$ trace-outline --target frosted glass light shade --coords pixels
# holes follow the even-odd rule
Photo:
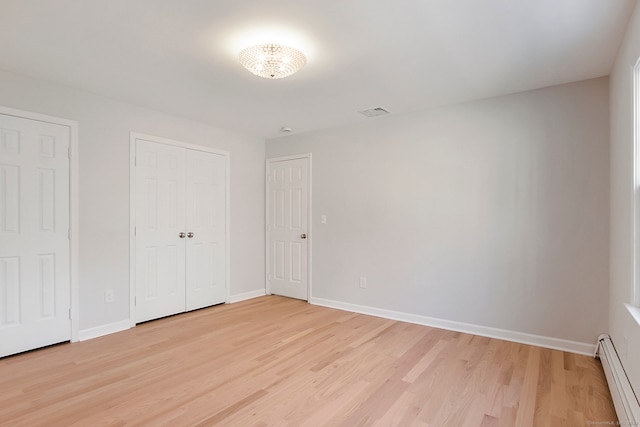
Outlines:
[[[261,44],[246,48],[240,52],[239,57],[240,63],[248,70],[252,73],[258,76],[269,79],[280,79],[292,75],[303,67],[306,63],[306,57],[302,52],[294,48],[277,44]]]

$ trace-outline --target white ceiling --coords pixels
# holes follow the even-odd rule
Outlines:
[[[281,126],[291,126],[295,133],[367,120],[356,111],[380,106],[398,114],[439,106],[608,75],[635,0],[290,0],[0,0],[0,68],[82,89],[263,138],[278,137]],[[242,48],[259,41],[285,41],[306,51],[309,61],[303,70],[288,79],[271,81],[251,75],[235,59]]]

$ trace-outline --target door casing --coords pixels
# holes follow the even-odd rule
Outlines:
[[[202,146],[136,132],[131,132],[130,135],[130,299],[129,322],[131,327],[136,327],[135,308],[136,286],[136,273],[135,269],[136,263],[136,241],[135,237],[136,211],[136,173],[135,169],[136,155],[136,139],[142,139],[149,141],[189,149],[211,153],[223,156],[225,159],[225,199],[226,219],[225,230],[226,234],[225,241],[225,264],[226,298],[225,302],[229,303],[230,287],[230,178],[230,152]]]
[[[307,255],[307,303],[312,299],[312,244],[313,240],[312,219],[312,160],[312,153],[302,153],[300,154],[277,157],[266,159],[265,166],[265,290],[267,295],[271,295],[270,283],[269,285],[270,262],[269,229],[268,230],[269,217],[269,192],[268,181],[269,167],[271,163],[299,159],[308,159],[308,185],[307,192],[308,196],[307,217],[307,242],[308,246]]]

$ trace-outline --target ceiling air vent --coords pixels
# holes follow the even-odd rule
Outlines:
[[[374,117],[389,114],[391,113],[387,110],[381,107],[376,107],[378,108],[373,108],[359,111],[359,114],[360,113],[367,117]]]

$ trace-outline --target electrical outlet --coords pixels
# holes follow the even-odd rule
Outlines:
[[[322,224],[326,224],[327,223],[327,219],[326,215],[322,214],[324,215],[321,215],[320,219],[320,223]]]
[[[364,289],[365,288],[367,287],[367,278],[362,276],[359,279],[359,287]]]
[[[115,299],[114,289],[109,289],[104,291],[104,302],[107,303],[113,303]]]

